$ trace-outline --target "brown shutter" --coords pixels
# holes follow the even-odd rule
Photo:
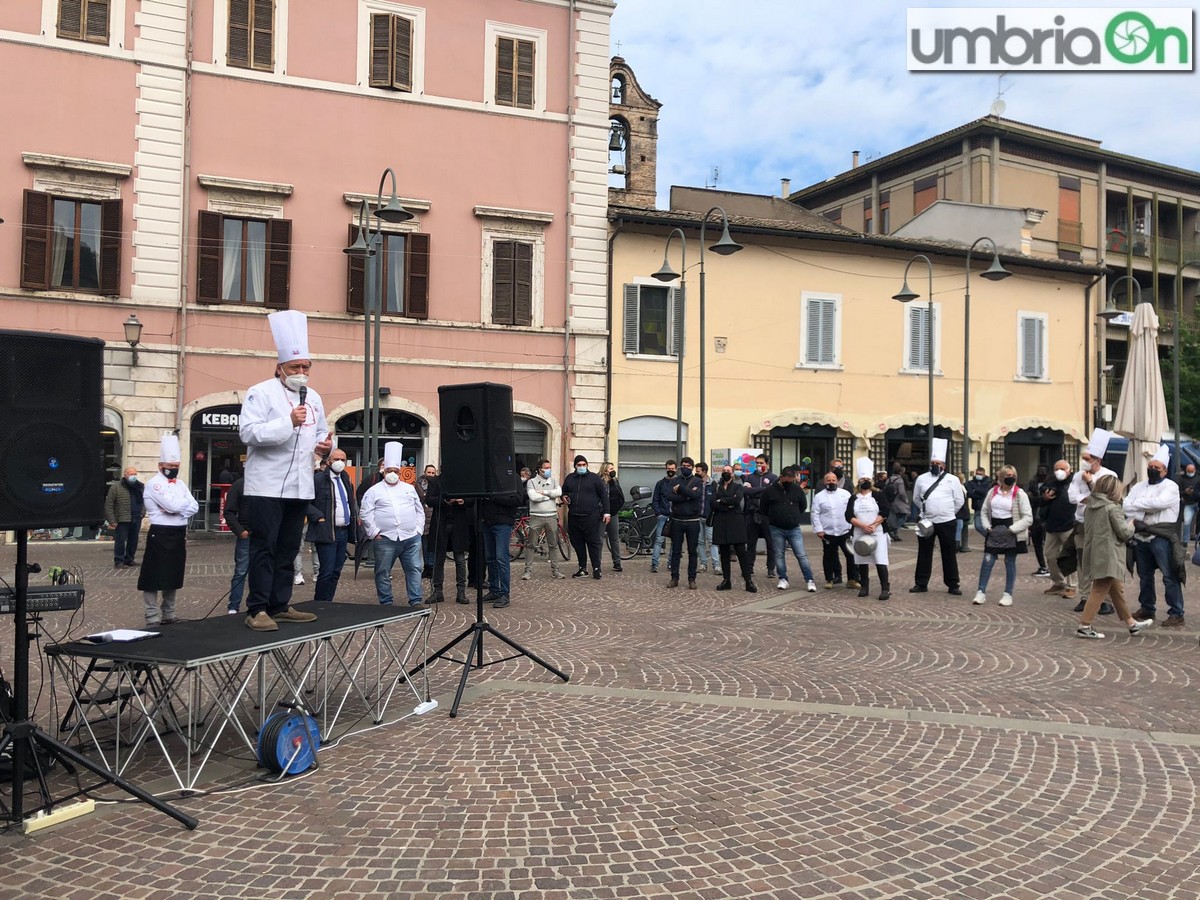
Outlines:
[[[515,105],[520,108],[532,109],[534,105],[534,64],[535,46],[533,42],[525,41],[518,41],[516,59],[516,78]]]
[[[268,308],[281,309],[288,309],[290,293],[289,282],[291,221],[284,219],[270,219],[267,223],[267,279],[265,304]]]
[[[228,36],[227,63],[232,66],[248,67],[250,63],[250,8],[251,0],[228,0],[229,6],[228,23],[229,21]]]
[[[222,243],[223,217],[218,213],[199,211],[199,221],[197,287],[197,302],[221,303]]]
[[[392,86],[401,90],[412,91],[412,36],[413,24],[411,20],[400,16],[393,16],[393,44],[394,48],[392,74]]]
[[[108,43],[109,37],[109,10],[110,0],[86,0],[86,23],[84,33],[84,38],[89,41],[99,43]]]
[[[513,325],[513,308],[514,268],[513,264],[514,242],[496,240],[493,244],[493,282],[492,287],[493,301],[492,324]]]
[[[366,268],[367,258],[347,253],[348,267],[348,282],[347,287],[346,308],[348,313],[361,315],[365,313],[364,299],[365,295]],[[357,224],[350,224],[349,229],[349,245],[353,245],[358,235],[359,231]]]
[[[33,289],[45,289],[49,287],[49,244],[53,198],[50,194],[29,190],[24,190],[24,205],[21,287]]]
[[[532,244],[519,242],[514,244],[514,282],[513,325],[532,325]]]
[[[118,199],[101,201],[100,273],[100,289],[102,294],[115,297],[120,295],[120,269],[123,225],[122,216],[122,201]]]
[[[269,71],[273,69],[273,34],[274,0],[252,0],[253,6],[252,64],[255,69],[265,70]]]
[[[496,105],[512,106],[514,91],[514,65],[515,43],[513,39],[500,37],[497,44],[497,63],[495,97]]]
[[[390,88],[393,82],[392,71],[393,26],[394,18],[391,14],[371,14],[371,52],[369,70],[369,86],[374,87]]]
[[[405,315],[414,318],[427,319],[429,315],[429,268],[430,238],[428,234],[414,233],[406,235],[406,256]]]
[[[59,38],[83,39],[83,0],[59,0],[59,12],[57,32]]]

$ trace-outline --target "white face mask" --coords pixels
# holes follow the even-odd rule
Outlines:
[[[1064,470],[1056,469],[1054,474],[1056,479],[1059,481],[1065,481],[1069,475],[1068,471]]]
[[[386,472],[384,476],[385,482],[390,485],[394,485],[398,483],[400,479],[399,473],[394,472]]]
[[[298,392],[301,387],[306,387],[308,383],[308,376],[304,374],[295,374],[293,375],[287,375],[284,380],[285,385],[292,390]]]
[[[341,460],[335,460],[330,464],[330,468],[336,473],[340,473],[344,471],[346,465],[345,461]]]

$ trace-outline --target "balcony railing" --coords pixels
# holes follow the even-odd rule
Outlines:
[[[1058,233],[1057,242],[1065,249],[1082,249],[1082,222],[1069,220],[1058,219]]]
[[[1106,249],[1111,254],[1128,255],[1149,259],[1155,256],[1160,262],[1175,263],[1181,259],[1186,260],[1200,258],[1200,240],[1193,236],[1183,240],[1172,238],[1149,236],[1137,233],[1131,236],[1118,229],[1110,229],[1106,242]],[[1063,222],[1060,221],[1060,243],[1063,239],[1061,235]]]

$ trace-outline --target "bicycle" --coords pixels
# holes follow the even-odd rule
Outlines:
[[[620,545],[619,556],[623,559],[630,559],[642,553],[650,553],[653,547],[654,533],[657,523],[657,515],[649,503],[632,501],[618,512],[618,516],[621,520],[618,530],[618,541]]]
[[[509,544],[510,560],[517,560],[522,558],[529,544],[529,516],[521,517],[514,526]],[[556,531],[558,546],[558,551],[564,561],[569,561],[571,557],[571,546],[565,529],[560,519],[557,523]],[[533,545],[532,550],[537,556],[547,556],[546,540],[544,531],[539,531],[537,539]]]

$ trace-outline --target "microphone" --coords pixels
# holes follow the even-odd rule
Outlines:
[[[301,386],[298,391],[299,397],[299,405],[304,407],[305,403],[307,394],[307,386]]]

